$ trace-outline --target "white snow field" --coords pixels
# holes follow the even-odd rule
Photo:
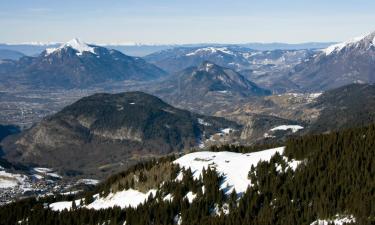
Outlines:
[[[266,161],[270,160],[272,156],[278,153],[282,154],[284,150],[284,147],[276,148],[247,154],[228,152],[207,152],[209,151],[196,152],[185,155],[173,162],[186,169],[189,168],[192,170],[195,179],[199,179],[199,177],[202,173],[203,168],[207,169],[210,165],[211,168],[216,168],[217,172],[223,175],[225,179],[221,187],[222,189],[226,189],[227,194],[232,192],[234,187],[237,193],[244,193],[251,182],[248,178],[248,173],[252,165],[256,166],[259,161]]]
[[[127,189],[129,190],[125,190],[114,193],[110,193],[107,197],[103,198],[98,198],[93,202],[87,206],[87,208],[96,209],[110,208],[116,206],[118,206],[122,208],[131,207],[136,207],[140,204],[146,201],[147,199],[151,194],[154,195],[156,194],[156,190],[151,190],[146,193],[143,193],[139,191],[131,189]]]
[[[26,179],[26,176],[18,174],[14,174],[3,171],[0,171],[0,189],[12,188],[23,184],[25,179]]]
[[[271,131],[282,130],[286,131],[284,130],[290,130],[288,129],[292,130],[293,133],[297,132],[299,130],[305,128],[299,125],[282,125],[280,126],[275,127],[269,130]]]

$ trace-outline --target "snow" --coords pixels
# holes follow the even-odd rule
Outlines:
[[[284,147],[277,148],[246,154],[230,152],[210,152],[208,151],[196,152],[185,155],[173,162],[177,164],[182,168],[190,168],[192,171],[195,179],[199,179],[199,177],[202,173],[203,168],[207,169],[208,167],[212,168],[216,168],[217,171],[224,176],[224,181],[220,188],[225,190],[227,194],[231,193],[234,187],[238,193],[243,193],[251,183],[248,177],[248,173],[252,165],[256,166],[259,161],[268,161],[274,154],[278,153],[282,154],[284,150]]]
[[[76,182],[79,184],[93,185],[97,185],[99,182],[99,180],[91,179],[81,179]]]
[[[226,129],[222,129],[221,132],[224,134],[228,134],[235,131],[234,129],[230,128],[224,128]]]
[[[364,39],[367,35],[364,36],[356,37],[350,40],[340,43],[332,45],[322,51],[326,54],[326,57],[334,52],[338,52],[345,48],[346,46],[355,44],[359,42]]]
[[[49,168],[37,167],[32,169],[35,170],[33,171],[40,173],[46,173],[54,171],[53,170]]]
[[[26,179],[26,176],[19,174],[14,174],[3,171],[0,171],[0,189],[12,188],[23,184],[25,179]]]
[[[309,98],[313,99],[317,98],[323,94],[320,92],[318,93],[313,93],[309,94]]]
[[[70,210],[71,210],[72,205],[72,201],[63,201],[59,202],[51,203],[49,206],[51,210],[56,211],[61,211],[65,209]],[[80,206],[81,199],[77,200],[75,200],[75,203],[77,207]]]
[[[108,196],[100,198],[98,194],[94,195],[95,200],[91,204],[82,206],[80,207],[85,207],[91,209],[99,210],[100,209],[111,208],[117,206],[122,208],[131,207],[136,207],[140,204],[144,203],[152,193],[153,197],[156,193],[156,190],[151,190],[146,193],[143,193],[139,191],[130,189],[114,193],[110,193]],[[70,210],[72,205],[72,201],[59,201],[61,202],[56,202],[49,205],[52,210],[56,211],[60,211],[66,209]],[[81,199],[77,199],[79,200],[75,200],[76,206],[80,206]]]
[[[211,126],[211,124],[207,122],[206,123],[203,119],[199,118],[198,119],[198,123],[204,126]]]
[[[163,199],[165,201],[167,201],[172,202],[173,200],[173,195],[171,194],[166,195]]]
[[[283,125],[275,127],[271,129],[270,130],[270,131],[283,130],[287,130],[291,129],[293,133],[297,132],[299,130],[304,128],[304,127],[297,125]]]
[[[195,198],[196,198],[196,194],[194,194],[194,193],[190,191],[191,192],[188,192],[184,198],[185,198],[190,202],[188,203],[192,203]]]
[[[220,52],[231,55],[233,55],[235,54],[231,51],[227,49],[229,48],[223,47],[219,48],[213,47],[208,47],[204,48],[200,48],[196,50],[193,52],[188,53],[184,56],[193,56],[198,54],[202,54],[206,53],[211,54],[218,52]]]
[[[354,216],[352,215],[348,216],[344,216],[336,215],[334,220],[330,219],[322,220],[319,219],[310,224],[311,225],[326,225],[334,223],[332,224],[336,225],[342,225],[346,223],[354,223],[356,220]]]
[[[151,194],[155,196],[156,190],[151,190],[146,193],[139,192],[139,191],[131,189],[127,189],[129,190],[125,190],[114,193],[110,193],[107,197],[101,198],[96,199],[96,200],[87,206],[87,208],[92,209],[97,209],[95,210],[109,208],[116,206],[118,206],[122,208],[131,207],[136,207],[140,204],[146,201]]]
[[[47,173],[45,174],[51,177],[61,179],[62,177],[56,173]]]
[[[69,47],[77,51],[76,55],[79,56],[80,56],[84,53],[82,52],[89,52],[95,54],[95,48],[88,45],[79,39],[77,38],[71,40],[57,48],[47,48],[46,51],[46,55],[48,55],[52,53],[68,47]]]

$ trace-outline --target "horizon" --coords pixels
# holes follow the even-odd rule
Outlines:
[[[36,0],[32,2],[25,0],[18,0],[10,2],[1,2],[0,6],[3,10],[0,14],[0,26],[8,28],[1,31],[0,42],[13,44],[38,42],[45,43],[51,42],[64,43],[74,37],[79,37],[87,43],[134,45],[138,43],[149,45],[216,44],[283,43],[290,44],[340,42],[362,35],[375,30],[371,22],[375,20],[375,16],[371,9],[375,8],[375,2],[368,0],[350,0],[343,2],[336,0],[328,2],[321,0],[310,2],[306,0],[282,2],[271,0],[256,2],[241,0],[234,2],[226,0],[210,1],[201,2],[194,0],[188,2],[180,1],[164,0],[156,3],[150,0],[140,1],[129,0],[121,1],[112,0],[103,2],[99,0],[85,1],[79,1],[67,0],[63,2],[58,1]]]

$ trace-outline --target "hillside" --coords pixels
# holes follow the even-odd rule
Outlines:
[[[343,224],[373,224],[375,210],[372,204],[375,200],[373,191],[375,171],[371,164],[375,159],[374,145],[375,125],[361,128],[343,130],[338,132],[290,139],[284,147],[254,152],[252,148],[244,149],[244,153],[226,152],[194,152],[177,158],[169,157],[140,164],[110,178],[101,184],[93,191],[69,197],[56,196],[47,198],[26,200],[8,205],[0,208],[0,217],[6,221],[24,221],[25,216],[29,218],[28,224],[38,224],[42,218],[48,218],[51,223],[62,224],[68,221],[72,224],[81,222],[90,224],[108,222],[114,223],[145,224],[189,224],[286,224]],[[16,209],[22,209],[25,213],[19,213]],[[228,147],[229,152],[237,148]],[[42,205],[50,205],[43,209]]]
[[[373,33],[341,43],[333,45],[321,52],[307,59],[303,62],[295,67],[294,71],[290,73],[289,79],[298,85],[303,91],[322,91],[336,88],[353,83],[375,83],[375,31]]]
[[[366,84],[352,84],[325,92],[319,97],[315,103],[310,104],[309,108],[319,111],[319,115],[315,121],[311,125],[308,132],[318,133],[342,129],[345,128],[365,126],[375,122],[375,86]]]
[[[221,133],[223,129],[234,130],[241,128],[235,123],[219,118],[200,115],[172,107],[156,97],[140,92],[129,92],[117,94],[96,94],[82,99],[51,116],[44,119],[39,123],[18,136],[7,139],[4,144],[4,150],[9,161],[22,163],[30,165],[34,164],[51,168],[60,169],[63,174],[83,174],[95,177],[100,177],[113,171],[117,171],[145,158],[163,155],[173,152],[177,152],[204,145],[206,139],[210,139],[212,135]]]

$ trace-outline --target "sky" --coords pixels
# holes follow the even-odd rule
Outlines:
[[[65,42],[75,37],[91,43],[138,43],[161,44],[206,43],[230,43],[273,42],[297,43],[310,42],[329,42],[342,41],[371,32],[375,30],[375,0],[369,0],[14,0],[8,1],[0,1],[0,43],[47,42]]]

